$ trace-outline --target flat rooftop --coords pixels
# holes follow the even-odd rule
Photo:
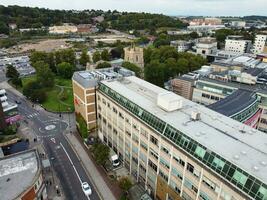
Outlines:
[[[37,152],[34,149],[29,151],[23,152],[4,157],[0,159],[0,188],[1,200],[10,200],[17,199],[18,196],[30,187],[32,186],[38,173],[39,164]]]
[[[254,92],[242,89],[235,90],[232,94],[217,102],[208,106],[207,107],[213,110],[222,114],[230,117],[231,116],[238,113],[239,112],[248,107],[254,102],[258,99],[257,98]]]
[[[133,76],[124,78],[123,80],[105,80],[100,83],[102,83],[111,89],[119,93],[123,96],[165,122],[193,139],[203,145],[208,149],[216,153],[239,167],[260,180],[266,184],[267,182],[267,166],[263,164],[267,162],[267,135],[264,133],[225,116],[210,109],[179,96],[183,102],[182,108],[171,112],[167,112],[157,106],[157,98],[158,94],[167,92],[166,90]],[[200,120],[196,121],[191,121],[191,113],[196,111],[200,112]]]

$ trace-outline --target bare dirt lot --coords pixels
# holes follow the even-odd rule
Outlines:
[[[50,52],[56,50],[67,48],[71,46],[70,44],[66,43],[66,39],[48,39],[46,40],[41,40],[37,41],[29,42],[22,44],[17,45],[9,49],[9,52],[12,53],[14,52],[17,53],[27,52],[31,50],[41,51]]]

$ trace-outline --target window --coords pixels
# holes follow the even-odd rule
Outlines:
[[[169,150],[166,148],[162,146],[161,149],[161,150],[167,154],[169,154]]]
[[[158,141],[154,136],[150,135],[150,140],[154,145],[158,146]]]
[[[189,163],[187,163],[187,170],[192,173],[193,173],[194,169],[194,166]]]
[[[148,164],[156,173],[157,171],[157,165],[155,164],[150,160],[149,159]]]
[[[233,179],[239,183],[243,186],[244,186],[247,180],[247,176],[246,176],[240,172],[236,170],[233,176]]]
[[[113,112],[117,114],[117,110],[114,106],[113,108]]]
[[[160,163],[165,167],[168,169],[170,168],[169,165],[169,163],[162,158],[160,158]]]
[[[152,149],[150,149],[150,153],[157,161],[158,159],[158,153],[157,153]]]
[[[203,147],[197,146],[196,151],[195,149],[195,154],[200,157],[203,158],[206,152],[207,151],[202,148]]]
[[[224,167],[225,163],[225,162],[220,159],[216,157],[215,157],[212,163],[213,166],[217,168],[222,169]]]

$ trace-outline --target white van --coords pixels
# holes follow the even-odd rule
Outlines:
[[[110,152],[110,160],[114,168],[115,167],[116,167],[120,165],[120,163],[118,155],[111,149]]]

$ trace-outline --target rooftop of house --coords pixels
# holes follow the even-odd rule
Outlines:
[[[32,186],[38,174],[40,165],[39,164],[39,159],[38,154],[36,150],[31,150],[29,151],[23,152],[0,158],[0,188],[1,200],[11,200],[15,199],[24,192]]]
[[[105,85],[152,114],[186,135],[204,146],[211,151],[216,153],[265,183],[267,183],[267,166],[264,164],[267,163],[267,136],[266,134],[241,123],[214,111],[206,107],[193,102],[177,95],[178,98],[182,100],[182,108],[169,112],[164,110],[157,105],[157,98],[159,94],[166,93],[166,90],[145,81],[134,76],[130,76],[122,79],[110,80],[104,80],[100,82]],[[192,120],[192,112],[200,112],[200,120]]]

